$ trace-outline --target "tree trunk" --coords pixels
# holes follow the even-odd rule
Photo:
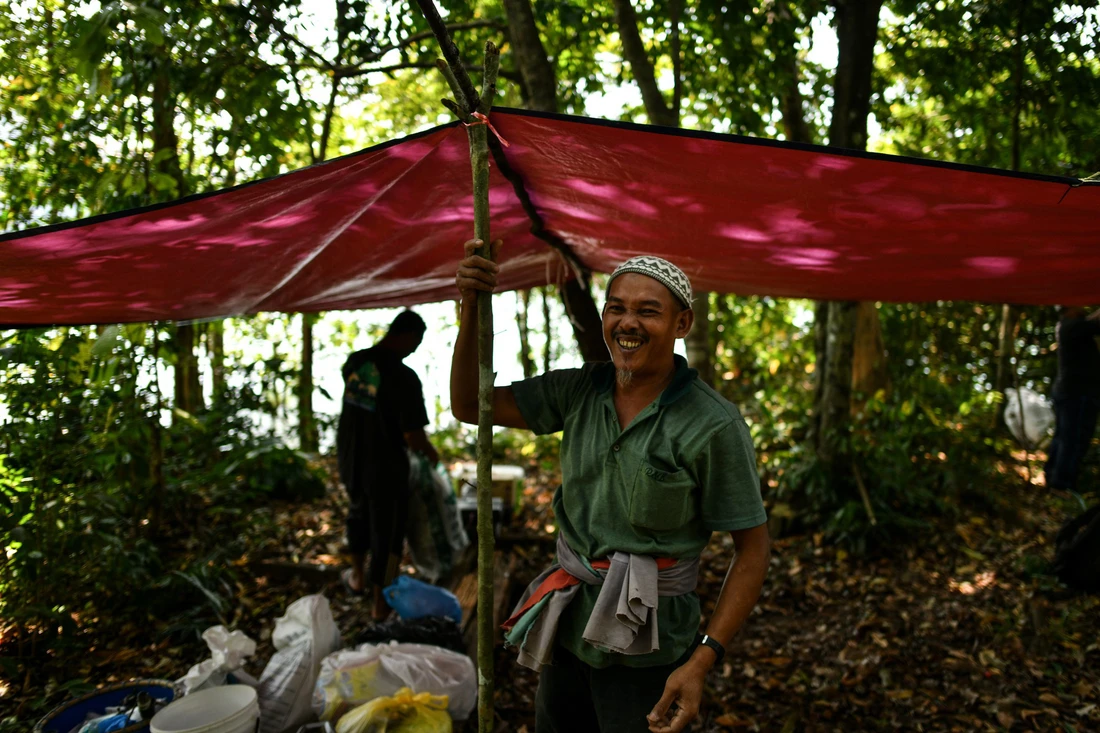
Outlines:
[[[867,146],[867,118],[869,111],[874,54],[881,0],[842,0],[837,6],[839,56],[834,89],[834,106],[830,129],[830,146],[863,150]],[[871,396],[879,389],[888,389],[885,349],[881,334],[881,325],[876,306],[872,303],[861,304],[856,322],[855,351],[852,375],[856,395]]]
[[[202,411],[203,403],[197,360],[195,353],[196,329],[193,324],[178,324],[175,328],[174,341],[176,352],[174,404],[177,408],[191,414],[196,414]]]
[[[535,370],[530,345],[528,317],[530,301],[530,290],[517,291],[517,307],[516,320],[519,332],[520,344],[520,359],[525,379],[529,379],[534,376]]]
[[[785,139],[792,142],[813,143],[813,137],[810,126],[805,119],[804,101],[800,86],[801,76],[798,60],[797,45],[798,41],[795,23],[786,0],[777,0],[775,4],[774,23],[779,26],[777,33],[780,37],[777,41],[776,62],[781,74],[786,77],[786,88],[781,98],[781,112]]]
[[[647,116],[652,124],[679,127],[678,114],[666,104],[665,100],[658,87],[653,65],[649,58],[638,29],[637,17],[631,0],[614,0],[613,4],[616,24],[619,32],[624,57],[630,65],[632,75],[640,90]]]
[[[152,102],[154,157],[157,171],[170,177],[175,183],[175,189],[166,196],[158,194],[157,198],[177,198],[189,194],[186,180],[183,175],[178,153],[178,137],[174,128],[175,108],[175,98],[172,92],[167,59],[157,57],[153,79]],[[175,407],[193,414],[200,412],[204,406],[197,359],[195,352],[196,339],[195,326],[190,324],[176,326],[174,343],[176,354],[175,377]],[[168,155],[159,155],[166,150]]]
[[[850,431],[851,377],[856,314],[858,310],[858,303],[850,301],[834,301],[829,304],[828,324],[826,331],[826,350],[827,356],[819,412],[819,432],[817,454],[831,487],[839,492],[847,483],[849,460],[847,445],[847,437]]]
[[[510,39],[516,61],[528,95],[527,104],[534,110],[549,112],[558,112],[558,103],[556,89],[556,73],[543,45],[535,20],[530,0],[503,0],[508,23]]]
[[[830,484],[839,496],[844,496],[847,488],[847,469],[850,462],[847,452],[854,371],[853,356],[858,307],[854,302],[839,301],[815,308],[819,329],[826,309],[828,313],[824,339],[819,330],[814,343],[820,347],[824,340],[824,355],[819,350],[817,368],[819,378],[814,421],[814,443],[818,459],[825,469]],[[836,147],[865,149],[875,46],[881,0],[839,0],[836,5],[838,45],[838,63],[834,81],[833,110],[829,133],[829,144]],[[864,355],[864,361],[885,365],[884,356]],[[870,337],[865,333],[863,341],[874,343],[873,331]]]
[[[883,0],[839,0],[836,5],[838,45],[838,62],[834,84],[833,110],[829,133],[829,146],[864,150],[867,143],[867,119],[872,88],[874,49],[877,38],[878,19]]]
[[[852,390],[857,399],[865,400],[877,394],[879,390],[887,390],[889,385],[885,354],[885,347],[876,304],[872,302],[860,302],[857,309],[853,353],[852,376]]]
[[[1021,159],[1020,124],[1023,102],[1024,57],[1025,52],[1022,34],[1023,16],[1026,9],[1026,0],[1021,0],[1014,31],[1013,46],[1015,60],[1014,77],[1014,103],[1012,123],[1012,139],[1011,166],[1014,171],[1020,171]],[[1013,364],[1016,328],[1020,312],[1009,304],[1003,304],[1002,315],[999,333],[995,382],[995,389],[1002,394],[1013,383],[1009,379],[1009,374]],[[999,403],[996,413],[996,426],[1003,424],[1005,399]]]
[[[1010,377],[1015,349],[1015,332],[1020,313],[1018,309],[1005,303],[1002,307],[1001,321],[998,336],[998,345],[994,387],[997,392],[1004,393],[1005,389],[1013,385],[1013,381]],[[996,412],[997,425],[1001,424],[1004,412],[1004,401],[1002,400]]]
[[[685,346],[688,364],[698,370],[700,378],[709,386],[714,386],[714,356],[715,346],[712,342],[710,332],[710,302],[709,293],[704,292],[696,295],[693,309],[695,318],[693,327],[685,339]]]
[[[225,321],[216,321],[209,324],[207,335],[208,343],[208,350],[211,362],[212,380],[212,404],[218,404],[224,401],[227,388],[227,384],[225,368],[224,339]]]
[[[549,294],[549,285],[542,289],[542,301],[544,324],[544,332],[543,373],[550,372],[552,360],[552,351],[553,341]]]
[[[814,380],[814,407],[809,428],[809,438],[816,450],[819,444],[824,387],[828,371],[827,366],[828,359],[827,342],[828,323],[830,307],[830,301],[815,301],[814,316],[814,349],[815,357]]]
[[[189,193],[187,183],[183,175],[178,152],[178,137],[174,128],[176,107],[175,98],[172,92],[166,66],[167,61],[162,59],[157,61],[157,68],[154,76],[152,101],[154,156],[168,150],[167,155],[161,157],[156,164],[157,171],[168,175],[176,184],[175,191],[167,196],[158,196],[161,200],[185,197]]]
[[[312,328],[317,316],[313,314],[302,313],[302,341],[301,366],[298,383],[298,410],[299,416],[298,433],[300,449],[305,452],[317,452],[319,447],[318,433],[314,417],[313,402],[314,385],[313,380],[313,364],[314,348]]]
[[[316,453],[319,449],[319,438],[313,406],[314,379],[313,374],[314,361],[313,356],[314,348],[313,327],[317,319],[316,314],[302,314],[300,369],[297,389],[298,407],[298,436],[301,451]],[[333,79],[322,123],[322,130],[316,153],[313,154],[313,163],[317,164],[327,159],[327,150],[330,138],[340,84],[339,79]],[[342,58],[343,48],[341,44],[337,59]]]

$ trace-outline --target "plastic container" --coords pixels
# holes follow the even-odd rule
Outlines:
[[[170,704],[154,716],[150,724],[151,733],[254,733],[259,720],[259,707],[256,689],[246,685],[227,685],[196,692]]]
[[[120,706],[126,698],[139,692],[145,692],[160,702],[171,702],[175,696],[174,684],[170,680],[147,679],[139,679],[102,688],[76,699],[64,703],[53,710],[38,722],[34,728],[34,733],[67,733],[85,721],[90,713],[102,715],[108,707]],[[149,729],[149,721],[135,723],[123,729],[120,733],[146,733]]]

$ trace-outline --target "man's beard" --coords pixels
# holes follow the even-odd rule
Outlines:
[[[625,368],[621,368],[616,370],[617,381],[618,385],[621,389],[625,389],[631,384],[633,377],[633,371]]]

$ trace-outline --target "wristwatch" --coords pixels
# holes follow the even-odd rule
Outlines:
[[[721,662],[725,654],[725,648],[721,643],[708,635],[704,635],[699,643],[709,647],[716,653],[716,664]]]

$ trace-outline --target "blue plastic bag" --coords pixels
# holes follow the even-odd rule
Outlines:
[[[407,576],[399,576],[394,583],[384,589],[383,593],[388,604],[404,619],[413,619],[429,616],[444,616],[452,619],[461,625],[462,610],[456,596],[446,589],[428,584]]]
[[[129,713],[116,714],[100,717],[88,722],[80,729],[80,733],[111,733],[122,730],[128,726],[130,717]]]

